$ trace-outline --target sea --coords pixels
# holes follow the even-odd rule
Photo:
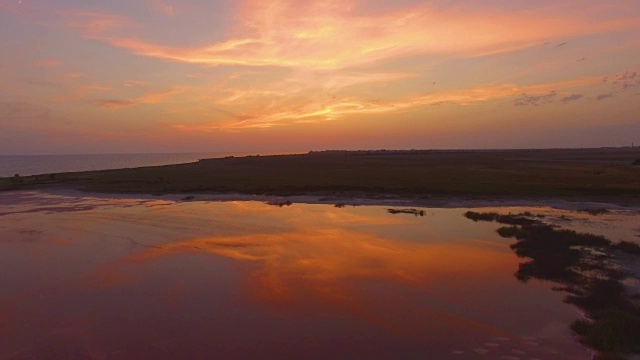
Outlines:
[[[16,175],[24,176],[55,173],[86,171],[157,166],[195,162],[201,159],[212,158],[219,158],[231,156],[268,155],[285,154],[281,152],[205,152],[203,153],[157,153],[135,154],[85,154],[63,155],[0,155],[0,177],[8,177]]]

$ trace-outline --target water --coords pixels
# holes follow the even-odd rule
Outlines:
[[[282,154],[279,153],[221,152],[216,153],[177,153],[155,154],[101,154],[79,155],[28,155],[0,156],[0,177],[8,177],[17,174],[22,176],[68,172],[115,169],[165,165],[194,162],[200,159],[209,158],[216,158],[230,156],[265,155]]]
[[[554,284],[531,281],[524,285],[512,276],[521,262],[510,249],[508,241],[495,235],[497,224],[475,223],[461,216],[467,209],[424,209],[426,216],[390,215],[383,206],[336,207],[329,205],[295,204],[284,208],[257,202],[174,201],[169,198],[120,198],[72,193],[12,192],[0,194],[0,259],[3,269],[0,286],[0,358],[107,358],[130,359],[146,358],[287,359],[588,359],[590,354],[573,339],[567,325],[580,316],[575,308],[562,302],[562,294],[551,290]]]

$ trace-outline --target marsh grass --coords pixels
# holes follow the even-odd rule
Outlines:
[[[585,209],[577,210],[580,212],[586,213],[594,216],[606,214],[610,213],[611,212],[607,209],[603,208],[589,208]]]
[[[509,226],[505,227],[502,227],[497,230],[498,234],[502,237],[507,238],[511,238],[522,239],[527,237],[530,235],[527,231],[516,226]]]
[[[482,221],[495,221],[499,216],[499,214],[486,212],[487,213],[481,213],[472,211],[468,211],[463,215],[467,218],[475,222]]]
[[[632,312],[618,309],[608,309],[589,314],[595,319],[593,321],[581,320],[577,320],[571,325],[571,329],[582,338],[584,342],[593,348],[608,356],[618,356],[622,360],[621,354],[640,351],[640,319],[637,314]]]
[[[497,213],[491,212],[481,213],[473,211],[468,211],[463,215],[467,218],[476,222],[481,221],[493,221],[498,222],[503,224],[516,225],[522,225],[535,223],[535,220],[530,219],[530,215],[526,215],[527,213],[512,215],[502,215]]]
[[[612,258],[614,251],[621,251],[632,254],[640,254],[640,245],[628,242],[614,243],[602,236],[555,228],[530,218],[531,214],[503,215],[492,213],[470,212],[465,213],[465,217],[475,221],[491,221],[507,225],[496,230],[501,237],[517,240],[510,247],[518,257],[525,259],[520,265],[515,275],[521,282],[527,282],[532,279],[546,280],[558,284],[552,289],[566,292],[565,302],[572,304],[585,311],[589,320],[577,320],[571,324],[571,328],[579,337],[581,342],[599,352],[598,359],[624,359],[627,353],[640,353],[640,307],[630,297],[621,281],[628,277],[628,273],[613,264]]]
[[[282,207],[287,207],[292,205],[293,204],[290,200],[286,200],[284,201],[273,201],[267,202],[268,205]]]
[[[425,215],[425,211],[423,210],[416,209],[412,208],[402,209],[394,209],[390,208],[392,209],[387,209],[387,212],[391,214],[410,214],[416,216],[424,217]]]
[[[639,244],[626,241],[622,241],[612,246],[616,249],[623,252],[636,255],[640,255],[640,246]]]
[[[363,152],[321,152],[298,155],[239,157],[202,160],[196,163],[127,169],[55,174],[53,178],[46,176],[21,176],[22,182],[15,182],[8,178],[0,179],[0,190],[30,189],[51,186],[63,186],[110,193],[147,193],[154,194],[204,192],[285,195],[313,194],[323,196],[328,194],[367,197],[384,195],[407,196],[422,198],[460,196],[465,197],[527,197],[554,197],[620,201],[640,204],[640,168],[633,166],[616,166],[612,164],[632,161],[640,156],[640,150],[600,149],[581,150],[534,150],[468,151]],[[593,172],[604,172],[596,176]]]

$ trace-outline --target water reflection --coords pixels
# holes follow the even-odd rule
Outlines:
[[[234,236],[208,237],[150,247],[107,266],[111,274],[128,268],[132,271],[140,264],[156,261],[161,258],[191,253],[206,253],[232,259],[246,264],[248,276],[246,285],[253,301],[284,305],[307,301],[341,304],[348,307],[363,306],[366,297],[359,283],[369,281],[386,282],[428,290],[434,282],[445,283],[463,278],[467,281],[486,278],[497,272],[509,272],[514,263],[501,253],[477,246],[450,245],[423,243],[407,243],[375,235],[340,229],[310,229],[306,226],[292,232],[273,234],[257,234]],[[101,273],[106,273],[103,267]]]
[[[470,223],[461,216],[464,210],[425,209],[425,217],[393,216],[383,207],[336,208],[330,205],[295,205],[280,208],[253,202],[208,203],[204,202],[175,203],[85,198],[57,198],[58,206],[75,207],[79,201],[92,207],[76,212],[29,212],[29,207],[40,207],[37,194],[12,205],[24,211],[4,217],[0,233],[4,241],[0,242],[0,261],[13,270],[0,281],[0,346],[6,358],[257,358],[473,358],[502,357],[577,359],[587,358],[586,352],[572,340],[565,326],[576,316],[573,308],[562,303],[558,294],[549,291],[544,284],[521,285],[512,276],[519,263],[504,240],[497,237],[491,225]],[[30,236],[25,230],[38,235],[31,242],[19,241]],[[51,200],[43,195],[42,204]]]

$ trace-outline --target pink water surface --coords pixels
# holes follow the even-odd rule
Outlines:
[[[475,223],[461,216],[467,209],[425,209],[425,217],[387,214],[385,207],[367,206],[337,208],[329,205],[294,204],[284,208],[257,202],[187,202],[152,199],[93,197],[89,195],[65,195],[40,192],[0,193],[0,359],[467,359],[589,359],[589,353],[572,338],[568,325],[579,315],[575,308],[562,302],[562,294],[551,290],[552,284],[519,282],[513,276],[520,261],[509,249],[509,241],[495,235],[496,224]]]

